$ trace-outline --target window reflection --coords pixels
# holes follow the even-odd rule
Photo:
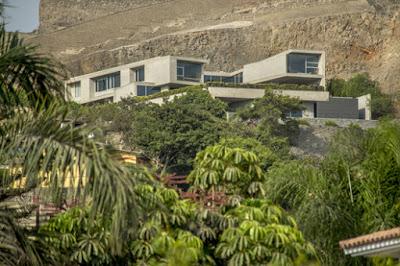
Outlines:
[[[177,63],[177,80],[199,82],[201,81],[202,69],[202,64],[185,61],[178,60]]]
[[[291,73],[301,73],[314,74],[318,74],[319,72],[319,65],[320,55],[304,54],[298,54],[294,53],[288,55],[288,72]]]

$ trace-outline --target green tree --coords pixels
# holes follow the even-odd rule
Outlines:
[[[74,208],[65,213],[59,215],[40,228],[38,236],[41,238],[39,244],[52,251],[48,253],[46,259],[48,263],[63,264],[88,265],[109,265],[112,261],[110,242],[111,238],[110,228],[106,226],[111,223],[98,215],[94,220],[90,218],[90,212],[88,209]]]
[[[343,177],[339,178],[335,178],[324,174],[314,162],[300,161],[288,161],[275,164],[267,174],[266,193],[274,202],[282,206],[293,214],[304,234],[306,239],[312,241],[322,261],[323,265],[334,265],[340,262],[339,264],[347,265],[345,258],[338,245],[339,241],[354,235],[357,230],[357,225],[353,216],[358,212],[352,206],[351,200],[349,194],[347,178]]]
[[[298,99],[285,96],[274,93],[270,87],[267,87],[264,97],[256,100],[252,103],[238,112],[239,117],[249,126],[255,127],[255,138],[270,148],[275,152],[280,152],[287,153],[287,144],[296,142],[299,132],[299,126],[296,120],[289,117],[289,113],[302,111],[304,108]],[[280,88],[275,86],[273,88],[275,89]]]
[[[382,93],[378,82],[371,80],[367,73],[362,73],[354,76],[350,79],[346,81],[341,79],[333,79],[329,81],[328,88],[329,92],[334,96],[347,97],[358,97],[367,94],[371,94],[371,103],[369,103],[372,111],[372,116],[375,120],[380,117],[394,114],[394,102],[393,98],[389,95]]]
[[[275,202],[290,210],[298,222],[307,239],[312,240],[323,261],[324,265],[335,265],[339,263],[347,265],[364,265],[372,262],[364,259],[345,257],[339,248],[337,243],[341,240],[364,234],[395,227],[400,224],[398,213],[399,194],[397,190],[399,177],[400,126],[397,122],[384,121],[376,128],[366,130],[353,126],[342,130],[333,139],[329,153],[323,160],[310,161],[304,160],[278,163],[271,168],[268,174],[266,185],[267,195]]]
[[[224,145],[230,148],[239,148],[256,154],[259,159],[262,170],[266,172],[270,166],[274,163],[282,159],[282,156],[279,156],[275,153],[268,147],[262,144],[261,142],[254,138],[248,137],[235,136],[233,137],[228,137],[221,140],[219,144]]]
[[[217,256],[223,260],[225,265],[295,265],[296,261],[305,255],[307,261],[316,260],[316,255],[314,249],[311,244],[306,241],[301,233],[298,229],[294,219],[289,216],[280,208],[264,200],[246,200],[239,206],[227,212],[226,215],[231,215],[237,218],[238,222],[238,226],[226,229],[222,234],[216,252]]]
[[[162,164],[167,166],[171,171],[184,172],[189,171],[196,153],[202,150],[208,146],[217,143],[223,134],[226,127],[225,114],[226,107],[225,103],[214,99],[205,91],[200,91],[196,92],[187,92],[185,95],[177,96],[172,100],[160,105],[148,103],[136,103],[131,106],[130,123],[131,129],[124,133],[126,143],[133,149],[138,149],[142,150],[151,158],[155,158]]]
[[[239,196],[243,197],[264,195],[263,184],[265,177],[258,158],[254,153],[238,148],[231,148],[223,144],[218,144],[210,147],[197,154],[195,162],[194,169],[190,174],[188,178],[194,188],[200,191],[217,192],[222,192],[234,197]]]

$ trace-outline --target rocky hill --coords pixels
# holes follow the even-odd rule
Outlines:
[[[381,82],[386,91],[392,93],[400,90],[399,80],[400,72],[400,33],[399,0],[130,0],[41,0],[41,24],[39,34],[29,38],[30,42],[41,45],[43,51],[50,52],[64,63],[72,74],[81,74],[112,66],[161,55],[177,55],[199,57],[210,59],[210,70],[220,69],[228,71],[236,69],[247,63],[259,60],[289,48],[321,49],[327,51],[327,72],[329,76],[347,77],[356,72],[369,72],[371,76]]]

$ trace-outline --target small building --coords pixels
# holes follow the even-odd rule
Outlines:
[[[400,259],[400,227],[393,229],[382,231],[377,232],[342,241],[339,244],[345,255],[349,255],[353,257],[363,256],[366,257],[389,257],[393,258]]]

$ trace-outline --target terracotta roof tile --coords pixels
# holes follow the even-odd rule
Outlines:
[[[369,244],[376,242],[400,237],[400,227],[399,227],[388,230],[382,231],[381,231],[365,235],[350,239],[341,241],[340,240],[339,244],[342,249],[355,247],[357,246]]]

